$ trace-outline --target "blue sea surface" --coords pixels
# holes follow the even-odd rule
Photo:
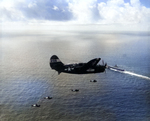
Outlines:
[[[118,32],[108,32],[96,31],[92,32],[88,31],[48,31],[43,31],[45,32],[33,31],[16,32],[12,33],[4,32],[2,34],[0,45],[0,113],[0,120],[3,121],[149,121],[150,119],[150,43],[150,36],[148,33]],[[70,63],[87,62],[94,58],[100,57],[105,62],[109,65],[113,66],[117,64],[119,68],[125,69],[127,73],[106,69],[106,72],[94,74],[84,74],[78,75],[61,73],[60,75],[49,67],[49,58],[53,55],[57,55],[64,64]],[[51,100],[45,99],[43,98],[47,96],[53,97]],[[79,89],[79,92],[72,92],[71,89]],[[39,104],[41,107],[32,107],[33,104]],[[98,82],[89,82],[94,79]],[[103,64],[101,60],[99,64]]]

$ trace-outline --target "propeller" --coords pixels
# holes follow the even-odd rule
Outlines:
[[[107,63],[105,63],[105,67],[107,67]]]
[[[102,60],[102,65],[104,65],[104,60]]]
[[[107,65],[108,64],[103,61],[105,60],[102,60],[102,65],[106,67]]]
[[[104,60],[102,60],[102,65],[105,66],[105,70],[107,67],[107,63],[104,62]],[[106,74],[106,69],[105,72]]]

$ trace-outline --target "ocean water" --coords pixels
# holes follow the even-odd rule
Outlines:
[[[63,30],[55,31],[49,30],[41,31],[28,31],[4,32],[2,34],[0,46],[0,119],[2,121],[149,121],[150,119],[150,44],[150,36],[148,33],[120,32],[84,31]],[[117,64],[121,68],[127,71],[123,73],[107,69],[105,73],[76,75],[61,73],[60,75],[49,67],[49,58],[54,54],[58,56],[63,63],[70,63],[87,62],[94,58],[100,57],[109,65],[113,66]],[[50,95],[54,99],[48,100],[43,98]],[[31,105],[38,103],[41,107],[32,107]],[[72,92],[71,89],[79,89],[79,92]],[[90,82],[91,78],[98,81],[95,83]]]

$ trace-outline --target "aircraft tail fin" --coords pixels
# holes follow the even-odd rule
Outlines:
[[[56,55],[53,55],[50,59],[50,67],[55,70],[59,72],[57,73],[60,74],[62,72],[60,71],[64,69],[64,65]]]

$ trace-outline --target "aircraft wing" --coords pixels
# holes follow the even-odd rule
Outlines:
[[[96,66],[97,64],[101,59],[102,58],[96,58],[91,60],[87,63],[87,65],[90,69],[91,68]]]

